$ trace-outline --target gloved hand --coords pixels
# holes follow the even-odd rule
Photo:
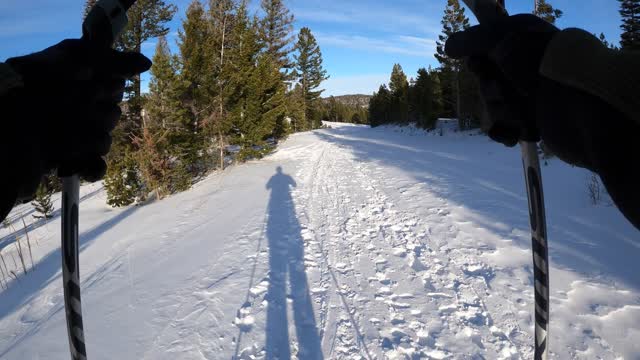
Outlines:
[[[445,46],[446,55],[456,59],[466,58],[470,69],[476,76],[479,82],[482,94],[493,123],[488,135],[494,140],[509,146],[515,146],[519,140],[534,141],[540,140],[536,107],[540,94],[542,78],[539,74],[539,68],[547,45],[559,29],[534,15],[523,14],[504,18],[492,23],[484,23],[450,36]]]
[[[488,135],[494,140],[509,146],[515,146],[520,140],[531,141],[544,140],[546,145],[561,159],[573,165],[586,168],[598,173],[616,205],[635,226],[640,230],[640,192],[636,189],[640,176],[636,166],[629,166],[629,159],[636,159],[638,154],[637,135],[640,131],[640,124],[607,101],[591,93],[545,77],[541,75],[540,67],[549,43],[560,30],[531,14],[506,17],[491,23],[485,23],[452,35],[445,45],[445,51],[451,58],[466,59],[470,69],[476,76],[492,122]],[[596,38],[577,37],[583,48],[598,50],[601,45]],[[616,81],[637,81],[633,78],[621,78]],[[603,67],[612,65],[603,61]],[[584,74],[586,80],[590,74]]]
[[[106,165],[102,157],[108,153],[112,142],[111,133],[122,113],[118,104],[122,101],[126,79],[146,71],[150,68],[152,62],[140,53],[124,53],[111,49],[99,48],[84,40],[66,40],[56,45],[31,55],[9,59],[6,63],[17,73],[21,75],[24,87],[10,91],[5,100],[11,110],[1,135],[6,144],[15,143],[17,147],[14,156],[14,181],[18,187],[17,198],[30,197],[35,191],[43,175],[54,169],[64,168],[65,172],[78,174],[87,181],[97,181],[105,175]]]

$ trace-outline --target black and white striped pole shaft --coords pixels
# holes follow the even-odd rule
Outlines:
[[[62,204],[62,241],[61,245],[63,285],[66,319],[70,350],[72,360],[86,360],[87,358],[83,325],[79,271],[79,240],[78,236],[79,200],[79,177],[75,173],[75,168],[62,166],[59,173],[62,178],[63,187]],[[100,0],[90,11],[83,24],[83,38],[92,42],[98,46],[110,48],[127,23],[126,12],[136,0]]]
[[[79,180],[77,175],[62,178],[63,187],[62,206],[62,242],[61,246],[62,258],[62,269],[66,319],[70,350],[72,360],[86,360],[86,354],[81,304],[79,273],[78,255],[78,232]]]
[[[522,153],[523,164],[528,200],[532,240],[532,246],[534,270],[535,302],[535,333],[534,360],[546,360],[548,356],[549,296],[549,269],[547,235],[545,209],[541,171],[536,142],[520,141]],[[503,0],[463,0],[481,23],[490,22],[502,16],[508,16]]]

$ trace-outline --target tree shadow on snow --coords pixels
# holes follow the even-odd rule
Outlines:
[[[495,155],[491,147],[477,147],[486,138],[461,136],[456,137],[414,136],[389,130],[364,130],[360,127],[341,127],[314,132],[321,139],[351,151],[359,162],[396,168],[409,175],[415,180],[414,186],[421,186],[437,196],[449,201],[450,205],[465,207],[470,220],[503,238],[515,241],[521,249],[530,249],[531,245],[529,236],[514,236],[519,232],[526,235],[529,231],[529,218],[527,200],[517,150],[506,153],[495,143]],[[588,206],[576,212],[576,202],[582,199],[578,188],[585,185],[563,183],[562,172],[546,172],[543,168],[551,262],[559,266],[596,276],[604,274],[640,290],[640,277],[637,273],[637,257],[640,252],[640,243],[635,229],[621,217],[609,216],[610,212]],[[585,191],[584,202],[587,203]],[[431,143],[435,146],[424,146]]]
[[[282,167],[277,167],[277,173],[268,181],[266,188],[272,191],[268,206],[268,216],[266,232],[269,248],[269,285],[267,294],[266,353],[266,359],[289,359],[291,355],[287,315],[287,274],[289,283],[295,329],[298,342],[298,359],[322,359],[320,344],[304,263],[304,245],[301,233],[301,227],[297,219],[290,191],[296,184],[292,177],[282,172]]]
[[[6,290],[0,293],[0,320],[11,314],[21,307],[27,304],[32,300],[39,295],[41,290],[54,281],[61,281],[61,265],[62,257],[59,247],[41,259],[31,271],[17,280]],[[133,206],[119,213],[110,219],[86,232],[79,235],[79,251],[81,252],[85,249],[95,240],[101,235],[114,227],[137,211],[141,207]],[[37,332],[40,326],[59,311],[63,311],[64,307],[62,301],[62,287],[60,287],[60,301],[57,305],[50,309],[48,314],[44,316],[40,322],[32,327],[25,333],[18,335],[14,341],[5,349],[0,351],[0,358],[6,355],[18,344]],[[80,255],[80,260],[82,263],[82,255]],[[83,279],[81,272],[81,283]]]
[[[23,213],[12,213],[7,219],[8,223],[14,226],[16,230],[0,239],[0,251],[15,242],[16,237],[25,237],[26,235],[25,230],[21,221],[22,217],[27,217],[35,212],[35,207]],[[60,217],[61,213],[61,208],[59,207],[54,210],[49,219],[40,218],[28,224],[26,230],[28,232],[32,232]],[[86,200],[91,199],[104,190],[105,188],[101,187],[81,197],[79,201],[81,203]],[[56,206],[62,206],[59,202]],[[57,199],[55,200],[58,202],[61,200]]]

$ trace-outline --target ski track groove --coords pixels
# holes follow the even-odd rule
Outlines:
[[[283,146],[284,152],[252,164],[240,165],[256,171],[224,171],[192,197],[180,202],[171,223],[148,235],[148,243],[132,241],[126,237],[116,238],[105,257],[93,262],[81,287],[94,297],[98,290],[115,297],[114,303],[103,307],[107,324],[121,323],[143,311],[144,324],[129,336],[136,345],[130,356],[141,359],[171,358],[214,359],[223,357],[235,360],[263,360],[269,358],[265,332],[270,275],[268,231],[269,207],[263,213],[262,200],[270,196],[263,187],[254,193],[260,201],[241,203],[246,212],[227,234],[233,241],[216,243],[212,257],[200,257],[191,267],[159,276],[148,276],[142,255],[157,256],[159,260],[183,261],[210,241],[208,230],[218,227],[218,215],[225,211],[215,198],[233,202],[235,198],[213,196],[230,190],[223,182],[232,173],[231,182],[248,180],[247,174],[268,178],[273,166],[282,164],[298,184],[290,190],[300,230],[299,238],[303,241],[304,256],[300,264],[305,270],[322,352],[318,358],[342,360],[425,359],[530,359],[533,355],[533,298],[531,268],[521,263],[517,265],[494,261],[503,240],[512,242],[518,225],[509,224],[512,234],[493,234],[474,218],[473,209],[455,203],[454,191],[466,196],[476,190],[464,182],[452,184],[437,171],[416,176],[390,161],[367,155],[380,143],[375,132],[352,147],[349,132],[334,132],[336,138],[344,138],[345,142],[331,140],[331,131],[320,130]],[[565,330],[576,333],[574,347],[554,348],[553,336],[550,358],[584,359],[596,354],[603,359],[618,359],[616,339],[600,334],[597,321],[604,317],[633,315],[636,295],[621,290],[618,301],[604,302],[594,294],[593,301],[583,294],[604,281],[583,277],[552,297],[553,311],[576,312],[575,319],[563,324]],[[46,330],[63,309],[62,295],[47,290],[12,315],[20,327],[14,327],[0,358],[17,354],[23,342]],[[293,360],[300,357],[293,316],[289,316],[289,338]],[[285,304],[291,310],[292,290],[287,286]],[[253,178],[241,186],[265,186]],[[111,294],[107,284],[119,285],[119,294]],[[152,282],[148,289],[140,285],[143,278]],[[153,251],[149,250],[149,241],[157,241]],[[518,246],[508,245],[507,250],[519,250]],[[582,310],[586,305],[603,307]],[[171,286],[163,289],[165,279]],[[496,191],[502,188],[488,183]],[[505,205],[497,200],[493,206]]]
[[[451,284],[451,280],[447,274],[455,274],[454,286],[448,289],[455,300],[454,305],[442,300],[435,300],[435,308],[439,309],[445,306],[455,306],[455,310],[445,314],[448,330],[452,333],[467,329],[478,332],[471,335],[478,344],[478,354],[487,346],[495,344],[494,354],[498,356],[505,347],[513,347],[518,356],[509,358],[527,358],[531,350],[531,337],[513,320],[503,319],[502,325],[508,324],[510,330],[506,335],[504,341],[496,340],[489,328],[494,324],[494,316],[480,294],[488,294],[489,287],[484,275],[495,271],[485,263],[473,263],[483,271],[479,276],[464,273],[463,266],[469,265],[468,256],[463,250],[433,251],[430,241],[409,244],[411,239],[418,239],[415,229],[418,222],[418,216],[396,209],[385,189],[400,190],[381,183],[382,176],[376,176],[375,164],[355,163],[348,153],[333,144],[325,143],[317,159],[310,160],[298,173],[298,177],[305,179],[305,187],[294,192],[298,213],[302,213],[302,226],[312,232],[323,258],[320,264],[320,277],[318,283],[312,286],[328,289],[315,299],[319,309],[319,329],[325,354],[329,359],[351,358],[356,355],[367,359],[385,357],[388,351],[397,351],[402,344],[393,344],[391,349],[381,349],[387,329],[377,328],[379,338],[367,340],[363,334],[364,327],[369,327],[366,314],[371,313],[371,319],[379,312],[369,304],[377,299],[355,302],[354,299],[366,294],[360,283],[364,277],[358,267],[363,255],[370,267],[367,271],[380,276],[386,282],[389,274],[411,273],[411,268],[405,264],[395,269],[385,262],[381,272],[373,262],[382,254],[390,254],[395,250],[410,245],[430,252],[433,258],[446,265],[443,277],[433,273],[429,274],[433,281]],[[406,312],[421,304],[422,299],[413,300],[419,304],[407,304],[406,300],[397,301],[385,299],[388,314],[387,321],[408,334],[424,330],[427,324],[422,321],[414,319],[406,321]],[[347,192],[351,184],[367,184],[371,190],[366,194],[359,193],[353,194],[363,201],[360,209],[353,205],[353,200]],[[377,219],[377,229],[368,228],[369,223],[350,225],[360,212],[370,210]],[[370,243],[372,248],[363,249],[364,242],[350,241],[354,236],[374,229],[377,233]],[[456,318],[462,311],[470,311],[478,308],[481,326],[473,325],[468,319]],[[420,222],[427,225],[433,221],[440,221],[450,212],[444,200],[440,211]],[[475,304],[465,304],[461,292],[467,289],[474,295]],[[396,288],[412,288],[412,282],[391,280],[391,285]],[[455,236],[460,230],[454,222],[449,222],[449,234]],[[414,223],[413,227],[394,232],[393,226],[407,227],[405,223]],[[414,354],[424,355],[425,346],[416,346]],[[513,333],[524,334],[523,338],[516,342],[512,337]],[[350,178],[338,170],[351,167]],[[431,269],[427,267],[415,272],[417,277]],[[414,255],[421,262],[429,259],[422,255]],[[350,274],[342,281],[338,281],[341,273]],[[326,281],[327,273],[335,280],[331,284]],[[306,243],[306,253],[315,251]],[[509,313],[513,314],[512,305],[507,301]],[[336,264],[351,264],[346,267],[337,268]],[[416,342],[414,336],[408,341],[414,346]],[[373,357],[369,351],[369,346],[375,348]],[[439,350],[438,344],[434,341],[434,350]],[[307,192],[308,197],[299,196]],[[387,296],[398,296],[393,292]]]

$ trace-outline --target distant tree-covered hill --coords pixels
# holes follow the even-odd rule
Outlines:
[[[373,96],[369,95],[357,94],[351,95],[346,95],[331,97],[327,97],[323,98],[324,102],[328,103],[332,97],[338,102],[345,105],[350,106],[358,106],[368,108],[370,99]]]
[[[342,95],[344,96],[327,97],[322,99],[320,109],[320,116],[323,121],[344,122],[360,124],[368,124],[368,109],[370,96],[366,95]]]

